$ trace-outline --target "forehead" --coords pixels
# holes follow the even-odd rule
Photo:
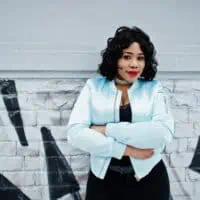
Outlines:
[[[128,48],[124,49],[123,48],[123,53],[140,54],[143,54],[143,52],[140,47],[140,44],[136,42],[133,42]]]

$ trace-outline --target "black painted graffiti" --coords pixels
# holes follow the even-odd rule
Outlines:
[[[0,198],[6,200],[29,200],[31,199],[27,197],[18,187],[13,184],[5,177],[1,174],[0,175]]]
[[[198,141],[196,147],[195,152],[190,165],[189,166],[190,169],[199,173],[200,173],[200,138],[199,136]]]
[[[173,200],[173,198],[171,194],[170,195],[169,200]]]
[[[67,194],[71,194],[75,200],[81,200],[80,194],[78,192],[80,188],[78,183],[76,180],[74,175],[65,158],[62,154],[57,145],[51,133],[47,128],[43,127],[41,130],[45,152],[46,156],[49,186],[50,199],[55,200]],[[26,138],[23,125],[23,121],[21,116],[16,87],[15,86],[15,82],[12,80],[0,80],[0,89],[6,109],[8,113],[9,118],[15,129],[17,133],[20,143],[24,146],[28,146],[28,142]],[[16,200],[30,200],[27,196],[23,194],[23,192],[2,175],[0,173],[0,197],[3,197],[3,199]]]
[[[12,80],[1,80],[0,83],[1,94],[3,95],[3,100],[8,113],[9,118],[11,122],[15,128],[16,131],[21,145],[24,146],[28,146],[28,142],[25,135],[22,118],[21,116],[20,109],[17,96],[17,91],[15,86],[15,82]]]
[[[49,129],[43,127],[41,130],[43,141],[46,157],[47,169],[49,186],[50,200],[56,200],[64,196],[64,195],[71,194],[75,200],[80,200],[81,198],[79,192],[80,188],[78,183],[75,178],[73,172],[64,156],[59,149]],[[24,131],[23,122],[21,115],[20,110],[15,82],[12,80],[0,80],[0,91],[2,95],[4,103],[8,113],[9,118],[16,130],[21,146],[28,146],[28,142]],[[18,188],[2,175],[0,173],[0,197],[3,197],[3,199],[16,200],[29,200],[29,198]],[[190,166],[189,164],[189,169],[200,173],[200,138],[199,138]],[[183,187],[182,188],[185,195],[189,196]],[[170,195],[170,200],[173,200],[172,195]]]
[[[81,198],[78,192],[80,188],[79,185],[74,176],[72,170],[66,160],[64,156],[59,149],[50,131],[50,130],[45,127],[42,127],[41,130],[44,147],[44,148],[46,155],[46,160],[48,172],[49,189],[50,195],[50,200],[54,200],[70,193],[74,198],[74,200],[80,200]]]

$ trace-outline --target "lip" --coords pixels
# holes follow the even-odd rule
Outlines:
[[[128,75],[131,76],[135,76],[140,72],[136,71],[130,71],[126,73],[130,74]]]

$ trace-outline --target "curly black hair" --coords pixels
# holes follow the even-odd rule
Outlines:
[[[133,42],[136,42],[140,44],[140,47],[144,54],[145,60],[145,67],[143,71],[143,72],[139,78],[141,79],[150,81],[153,80],[157,72],[157,67],[158,63],[155,57],[156,56],[156,52],[155,48],[153,44],[150,40],[150,38],[144,31],[139,28],[135,26],[131,28],[124,26],[120,26],[116,31],[114,37],[108,38],[107,43],[107,47],[103,50],[101,51],[102,61],[99,65],[97,71],[99,73],[103,76],[107,78],[108,80],[112,80],[116,77],[117,73],[117,62],[119,58],[121,58],[122,54],[122,50],[129,47]]]

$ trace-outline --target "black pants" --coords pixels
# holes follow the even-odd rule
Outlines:
[[[152,170],[148,175],[142,178],[138,183],[134,176],[134,172],[130,174],[121,174],[118,172],[108,170],[104,179],[100,179],[93,174],[91,170],[90,170],[88,179],[87,183],[86,194],[86,200],[150,200],[148,199],[155,200],[169,200],[170,191],[169,180],[168,174],[163,160],[161,160]]]

